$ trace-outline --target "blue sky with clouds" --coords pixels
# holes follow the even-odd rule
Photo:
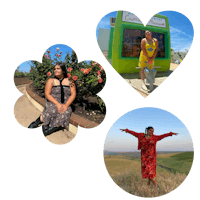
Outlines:
[[[104,146],[104,150],[115,151],[137,151],[137,146],[138,142],[137,138],[136,138],[128,133],[122,132],[118,129],[125,129],[127,128],[136,132],[144,133],[146,127],[151,126],[154,128],[154,135],[160,135],[171,132],[179,133],[179,135],[177,136],[168,137],[158,142],[157,146],[157,150],[164,151],[192,151],[193,147],[192,140],[189,132],[186,127],[177,117],[170,113],[164,110],[150,107],[145,107],[147,108],[142,108],[131,111],[127,113],[117,120],[113,125],[109,131],[106,138]]]
[[[50,50],[51,53],[50,54],[51,59],[53,59],[57,53],[59,54],[62,55],[60,57],[61,61],[64,61],[65,57],[67,54],[68,52],[70,56],[73,50],[74,49],[69,46],[65,44],[55,44],[51,46],[44,51],[45,55],[47,52],[47,50]],[[18,65],[19,67],[19,71],[28,72],[30,71],[31,67],[30,68],[31,60],[27,60]],[[91,62],[89,61],[91,60],[86,60],[87,63]],[[59,48],[59,50],[57,51],[56,52],[56,48]],[[61,54],[60,53],[62,50],[62,53]],[[41,54],[41,58],[42,60],[42,56]]]
[[[194,32],[193,27],[189,19],[184,15],[180,13],[172,11],[162,11],[164,12],[157,13],[168,17],[170,27],[171,43],[171,48],[172,48],[176,51],[181,51],[185,52],[185,49],[189,49],[192,43]],[[116,17],[117,14],[117,10],[116,12],[112,12],[103,17],[100,21],[97,27],[96,32],[96,36],[98,39],[98,32],[99,28],[111,29],[110,22],[110,17]]]

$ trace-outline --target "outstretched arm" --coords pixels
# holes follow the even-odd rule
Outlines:
[[[138,138],[141,133],[139,133],[126,129],[119,129],[122,131],[126,131],[124,132],[129,133]]]
[[[179,134],[177,133],[169,132],[171,133],[167,133],[162,135],[156,136],[156,140],[158,141],[161,140],[166,137],[174,135],[175,135]]]

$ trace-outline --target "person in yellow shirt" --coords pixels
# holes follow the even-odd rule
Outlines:
[[[139,60],[139,64],[137,65],[141,68],[140,73],[140,74],[142,81],[142,88],[145,90],[147,90],[147,88],[144,81],[145,76],[144,72],[144,68],[148,66],[148,67],[150,70],[153,69],[154,61],[155,58],[157,53],[158,46],[158,42],[156,38],[152,38],[152,33],[150,31],[146,30],[145,33],[145,39],[144,37],[141,41],[141,50]]]

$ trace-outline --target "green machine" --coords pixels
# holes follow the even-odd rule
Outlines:
[[[139,18],[132,13],[125,11],[118,11],[114,26],[111,26],[109,45],[108,58],[109,61],[117,72],[122,74],[125,73],[131,73],[138,72],[141,70],[136,68],[138,65],[141,48],[141,41],[145,36],[145,30],[148,30],[152,32],[152,37],[158,39],[158,49],[156,57],[154,61],[154,65],[161,67],[156,69],[159,71],[168,71],[170,67],[171,54],[169,25],[168,18],[165,16],[157,14],[151,18],[145,28]]]

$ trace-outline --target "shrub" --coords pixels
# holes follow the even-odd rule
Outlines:
[[[20,69],[19,65],[15,71],[14,76],[15,77],[26,77],[29,75],[27,74],[29,73],[25,72],[20,71],[19,67]]]
[[[44,90],[47,80],[53,75],[56,62],[62,62],[67,66],[67,76],[75,82],[76,86],[77,93],[76,100],[82,102],[85,97],[91,96],[95,96],[103,88],[105,84],[106,76],[105,72],[102,67],[102,66],[97,63],[92,61],[88,62],[84,61],[79,63],[75,52],[73,50],[71,54],[67,53],[65,57],[62,61],[62,53],[59,48],[56,48],[56,52],[53,58],[51,58],[51,53],[50,49],[44,54],[43,58],[42,63],[35,61],[30,62],[31,69],[29,75],[28,74],[29,79],[33,81],[34,87],[40,90]],[[105,109],[105,105],[102,100],[98,98],[100,108],[103,110]]]

